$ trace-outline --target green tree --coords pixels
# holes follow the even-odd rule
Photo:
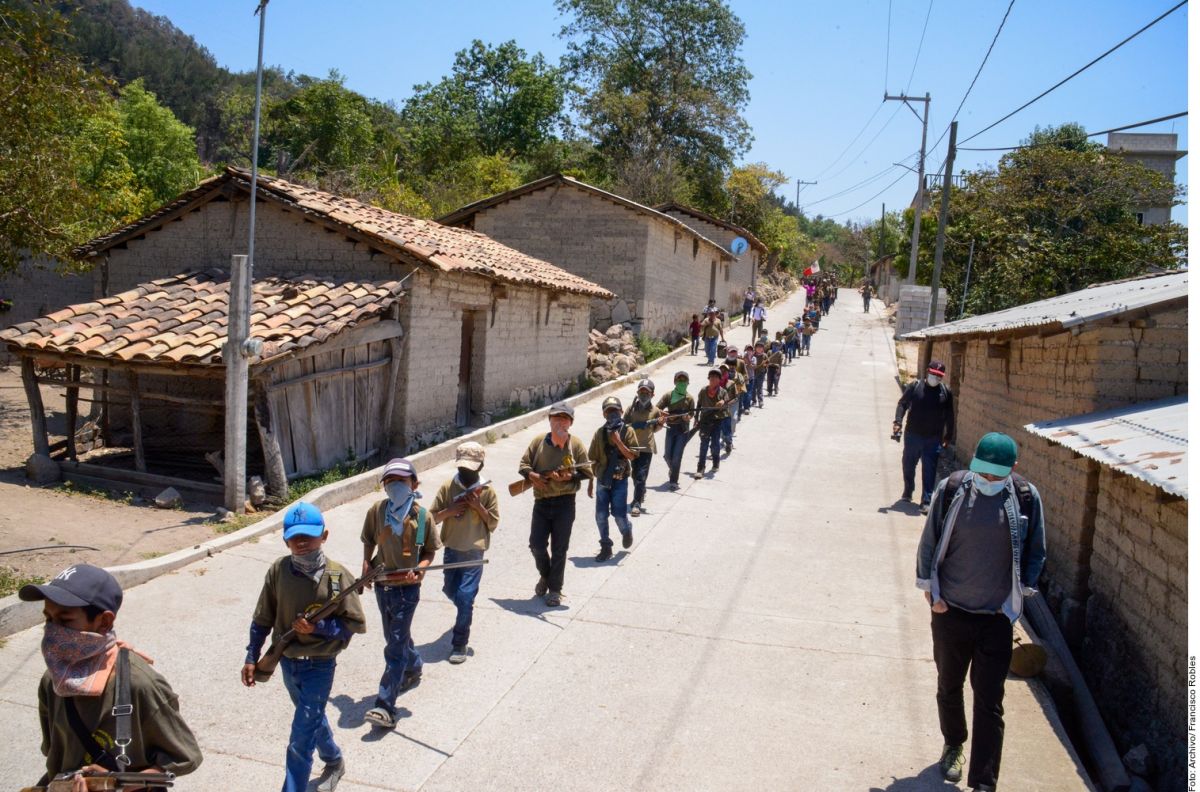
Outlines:
[[[334,69],[326,79],[298,78],[300,89],[286,100],[269,109],[269,127],[262,136],[268,143],[267,151],[260,148],[264,161],[273,165],[282,174],[298,171],[307,171],[319,176],[335,171],[349,170],[365,162],[373,151],[374,137],[369,102],[362,96],[344,87],[344,78]]]
[[[574,103],[584,127],[606,159],[617,187],[627,196],[650,204],[689,190],[705,203],[717,201],[725,174],[750,142],[749,128],[741,114],[749,98],[749,74],[739,53],[745,38],[744,25],[722,0],[555,0],[559,12],[570,18],[559,35],[570,40],[563,66],[580,85]]]
[[[139,79],[122,88],[118,105],[126,147],[126,157],[136,178],[136,187],[143,193],[142,208],[149,211],[198,183],[201,171],[193,130],[178,120],[171,110],[159,104],[154,94],[147,91]]]

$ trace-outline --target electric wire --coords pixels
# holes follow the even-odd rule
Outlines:
[[[917,51],[904,93],[907,94],[910,88],[920,57],[932,9],[933,0],[930,0],[923,26],[922,32]]]
[[[903,105],[898,105],[893,112],[865,145],[838,170],[827,178],[831,180],[835,179],[855,164],[858,160],[875,142],[891,123]]]
[[[1188,3],[1188,0],[1181,0],[1180,2],[1159,16],[1077,70],[1030,100],[962,141],[966,143],[991,129],[1025,109],[1105,58]]]
[[[854,145],[863,134],[869,127],[871,123],[884,105],[881,101],[874,111],[860,130],[838,156],[822,170],[815,175],[814,180],[819,180],[823,175],[840,162],[845,155]]]
[[[886,96],[890,65],[890,38],[892,7],[892,0],[889,0],[888,6],[887,29],[885,55],[885,70],[884,93]]]
[[[892,171],[897,167],[904,167],[898,163],[892,165],[877,173],[857,183],[839,191],[815,200],[806,202],[800,207],[802,209],[840,197],[878,180]],[[900,161],[900,163],[904,163],[920,153],[917,150]]]
[[[1188,115],[1188,111],[1181,112],[1144,121],[1090,133],[1086,133],[1086,137],[1094,137],[1106,134],[1145,126],[1186,116]],[[1040,147],[1048,145],[1055,145],[1053,141],[1045,143],[1013,146],[1007,147],[988,147],[984,148],[968,147],[958,147],[959,151],[1009,151]]]
[[[898,178],[889,184],[884,188],[872,196],[861,203],[845,211],[823,216],[827,218],[832,218],[847,214],[854,211],[871,202],[890,189],[902,180],[908,174],[906,172],[901,174]]]

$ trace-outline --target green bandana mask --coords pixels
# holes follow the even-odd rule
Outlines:
[[[687,394],[688,382],[681,382],[676,384],[671,394],[670,404],[674,404],[686,398]]]

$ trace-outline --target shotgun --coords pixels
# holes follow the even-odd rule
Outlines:
[[[509,495],[515,497],[533,488],[532,482],[525,477],[508,485]],[[558,470],[572,472],[579,469],[590,468],[592,464],[591,461],[560,467]],[[546,471],[549,473],[555,471]]]
[[[105,772],[80,771],[79,775],[83,776],[88,792],[96,790],[149,789],[165,789],[173,787],[175,775],[171,773]],[[27,787],[21,792],[73,792],[75,772],[61,773],[44,786]]]
[[[364,587],[370,584],[385,570],[381,563],[375,566],[352,584],[344,589],[337,595],[321,606],[313,606],[301,616],[310,622],[315,623],[335,613],[343,601],[349,596],[361,592]],[[255,665],[254,678],[256,682],[266,682],[271,678],[287,647],[296,640],[298,635],[294,629],[290,629],[274,640],[268,650]]]

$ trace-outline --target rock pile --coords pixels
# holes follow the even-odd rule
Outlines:
[[[636,338],[630,330],[619,324],[614,324],[604,332],[594,329],[590,331],[587,364],[588,377],[594,382],[598,384],[629,373],[645,364],[645,359],[638,347]]]
[[[765,304],[769,304],[794,292],[799,288],[799,281],[791,274],[783,270],[776,270],[759,278],[756,287],[758,295],[763,298]]]

